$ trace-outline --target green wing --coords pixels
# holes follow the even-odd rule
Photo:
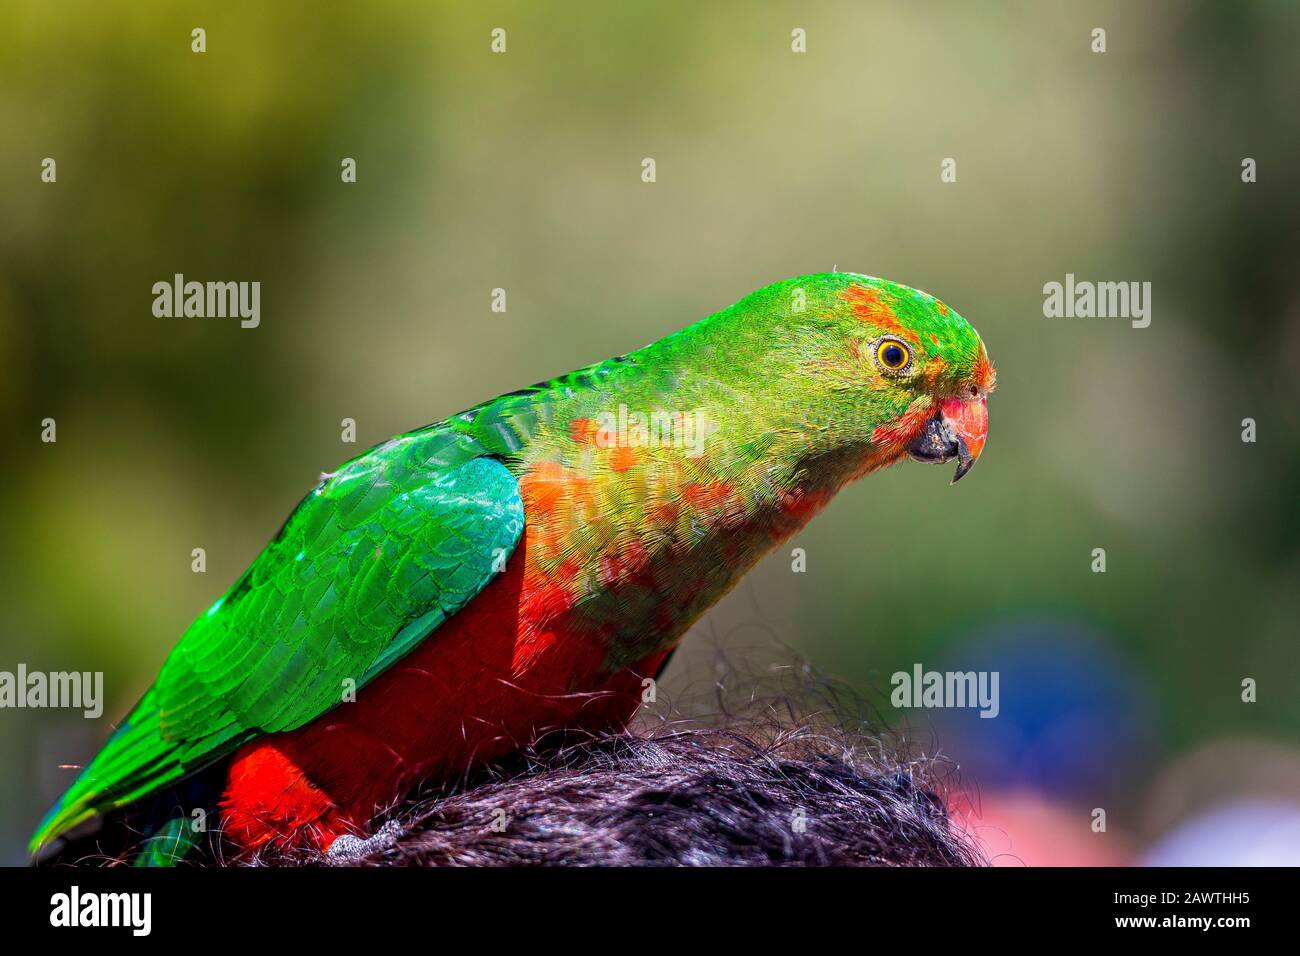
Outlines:
[[[183,778],[256,737],[301,726],[341,701],[348,678],[360,687],[413,648],[434,629],[470,601],[502,567],[521,536],[525,516],[516,481],[504,465],[454,441],[428,442],[415,433],[377,447],[324,481],[301,502],[282,529],[233,587],[186,631],[144,697],[38,827],[31,851],[93,815],[124,805]],[[421,453],[435,443],[440,453],[430,459]]]

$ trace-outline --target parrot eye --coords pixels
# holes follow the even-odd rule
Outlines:
[[[883,339],[876,344],[875,355],[878,364],[883,368],[890,371],[899,371],[907,367],[910,361],[910,353],[906,345],[894,339]]]

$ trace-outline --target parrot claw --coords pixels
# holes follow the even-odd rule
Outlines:
[[[387,849],[395,843],[402,833],[401,827],[394,821],[388,821],[372,836],[364,839],[353,835],[345,834],[338,837],[332,842],[326,854],[331,863],[349,863],[375,852]]]

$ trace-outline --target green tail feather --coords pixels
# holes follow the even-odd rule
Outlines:
[[[145,841],[139,854],[131,865],[138,867],[171,867],[179,863],[196,844],[196,839],[187,818],[182,815],[170,819]]]
[[[101,751],[50,810],[38,826],[29,843],[29,852],[35,856],[42,846],[97,814],[121,806],[184,775],[185,769],[171,755],[172,746],[161,740],[158,728],[158,715],[154,689],[150,690],[112,736]]]

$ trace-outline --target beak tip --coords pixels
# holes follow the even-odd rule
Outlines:
[[[959,462],[949,484],[956,484],[972,469],[982,453],[987,432],[987,405],[982,395],[978,400],[951,399],[942,403],[936,413],[928,419],[907,446],[906,451],[914,460],[933,463],[948,462],[956,458]]]
[[[977,459],[970,454],[964,441],[958,440],[958,459],[959,463],[949,484],[954,485],[970,472],[974,465]]]

